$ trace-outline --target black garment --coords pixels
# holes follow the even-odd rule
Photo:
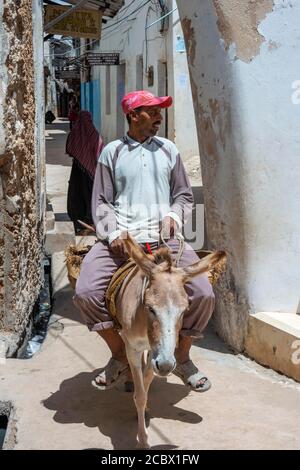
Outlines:
[[[86,171],[84,171],[75,158],[73,160],[72,168],[69,183],[67,201],[67,211],[70,218],[74,223],[75,231],[78,229],[85,229],[77,221],[78,219],[92,226],[93,222],[91,211],[91,202],[93,186],[93,181]]]
[[[51,124],[56,118],[54,114],[50,111],[47,111],[45,115],[45,123],[47,124]]]

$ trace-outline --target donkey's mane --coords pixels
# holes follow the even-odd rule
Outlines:
[[[171,269],[173,262],[171,255],[171,251],[166,247],[161,247],[154,251],[152,255],[152,258],[155,263],[159,265],[159,264],[166,263],[166,271]]]

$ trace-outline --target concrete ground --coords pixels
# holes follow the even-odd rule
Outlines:
[[[52,315],[46,339],[40,351],[31,360],[9,359],[0,366],[0,401],[12,401],[13,407],[10,437],[5,446],[21,449],[135,449],[137,422],[132,393],[125,393],[122,386],[108,392],[102,392],[93,388],[90,383],[100,367],[106,364],[109,358],[108,350],[96,333],[90,333],[82,323],[72,303],[73,292],[68,283],[63,251],[52,256],[52,274],[54,301]],[[260,366],[241,355],[233,355],[226,346],[209,328],[204,338],[192,346],[192,358],[212,381],[212,389],[202,394],[189,391],[178,378],[172,375],[166,379],[156,378],[151,387],[149,397],[150,418],[148,423],[149,439],[153,449],[300,449],[300,384]],[[48,164],[58,167],[47,173],[47,187],[56,188],[56,193],[62,193],[57,211],[66,211],[63,202],[66,181],[63,177],[59,185],[57,176],[65,164],[60,152],[64,134],[55,134],[61,143],[51,141],[57,163],[49,163],[50,150],[47,157]]]
[[[8,359],[0,370],[1,400],[12,402],[14,407],[16,449],[135,449],[137,424],[132,394],[124,392],[121,385],[116,389],[108,392],[95,390],[90,383],[100,367],[106,364],[109,358],[108,350],[96,333],[90,333],[82,323],[72,304],[72,291],[67,282],[63,252],[53,256],[54,305],[51,322],[46,339],[39,353],[29,360]],[[156,378],[151,387],[149,397],[150,418],[148,430],[151,444],[154,449],[300,449],[299,427],[300,423],[300,385],[272,371],[264,369],[241,355],[233,355],[212,332],[208,332],[203,339],[192,347],[192,358],[211,379],[213,386],[211,390],[202,394],[191,392],[173,375],[165,379]]]
[[[46,125],[45,140],[46,138],[46,181],[47,197],[51,202],[57,221],[68,221],[69,219],[66,210],[66,197],[68,188],[68,184],[72,163],[72,159],[65,152],[66,139],[69,131],[69,121],[62,118],[58,118],[51,124]]]

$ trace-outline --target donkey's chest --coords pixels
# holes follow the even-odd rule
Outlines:
[[[130,334],[127,334],[121,333],[121,335],[126,342],[130,344],[131,349],[132,349],[137,352],[141,352],[146,350],[150,350],[150,346],[149,341],[147,336],[134,336],[129,333]]]

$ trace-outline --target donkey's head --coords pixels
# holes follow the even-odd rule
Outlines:
[[[179,332],[182,326],[183,316],[189,307],[189,300],[184,285],[189,279],[210,269],[225,256],[225,252],[219,251],[207,256],[198,262],[188,267],[182,268],[178,268],[173,265],[170,251],[166,246],[155,251],[153,255],[147,255],[128,233],[124,233],[122,236],[126,250],[131,258],[133,259],[148,279],[148,285],[144,297],[144,305],[147,318],[149,343],[150,343],[153,355],[152,364],[154,371],[161,376],[165,376],[172,372],[176,365],[175,355],[174,355],[179,336]]]

